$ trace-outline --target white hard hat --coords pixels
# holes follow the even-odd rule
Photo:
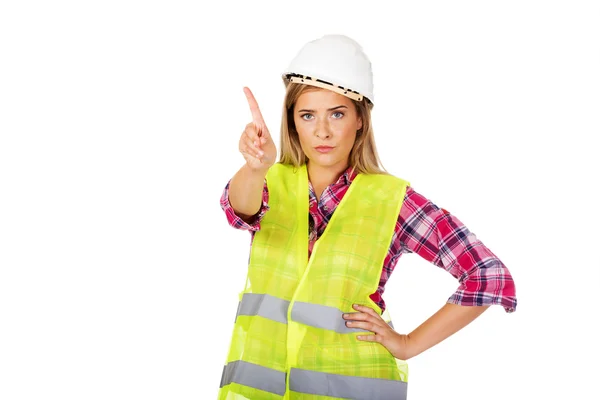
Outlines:
[[[326,35],[318,39],[310,41],[304,45],[283,74],[283,79],[286,86],[291,82],[306,84],[332,90],[358,101],[365,97],[374,104],[373,83],[373,75],[370,61],[359,44],[354,40],[344,35]]]

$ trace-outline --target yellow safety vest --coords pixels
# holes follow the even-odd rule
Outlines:
[[[376,291],[408,182],[389,175],[357,175],[335,211],[324,232],[315,245],[309,261],[308,256],[308,177],[305,165],[297,168],[277,163],[267,173],[270,209],[265,215],[253,240],[245,289],[241,293],[229,352],[222,376],[218,400],[258,399],[262,400],[301,399],[305,400],[360,399],[375,400],[406,399],[408,367],[405,361],[395,359],[381,343],[356,340],[357,335],[371,332],[346,326],[341,314],[356,312],[351,305],[359,304],[371,307],[381,315],[381,310],[369,296]],[[387,308],[382,318],[391,324]]]

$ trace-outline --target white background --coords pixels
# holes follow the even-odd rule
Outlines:
[[[345,33],[360,42],[373,63],[375,86],[374,128],[381,157],[388,171],[410,181],[416,190],[457,216],[508,266],[516,282],[519,306],[513,315],[496,306],[459,333],[410,361],[409,399],[597,399],[599,250],[598,136],[600,132],[600,3],[592,1],[481,1],[365,2],[222,2],[203,5],[196,1],[2,2],[0,16],[0,399],[215,399],[240,291],[245,279],[250,234],[230,228],[219,206],[220,191],[244,161],[237,151],[238,137],[251,116],[241,87],[252,88],[273,135],[278,136],[284,88],[279,75],[303,44],[326,33]],[[408,333],[440,307],[458,286],[450,275],[414,255],[403,256],[387,287],[386,299],[397,330]]]

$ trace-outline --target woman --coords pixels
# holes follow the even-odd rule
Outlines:
[[[252,244],[246,286],[240,297],[231,346],[221,381],[220,399],[319,399],[323,398],[382,399],[405,399],[407,391],[407,360],[439,343],[471,322],[491,305],[502,305],[508,313],[516,309],[515,287],[511,276],[504,264],[456,218],[415,191],[408,182],[388,174],[379,165],[370,116],[374,102],[371,63],[357,42],[343,35],[327,35],[304,45],[283,76],[286,89],[281,130],[281,157],[276,164],[277,151],[251,90],[244,88],[253,119],[241,135],[239,149],[246,162],[226,186],[221,199],[221,205],[231,226],[252,232]],[[412,251],[460,280],[460,286],[441,309],[409,334],[398,333],[393,328],[382,295],[384,287],[400,256]]]

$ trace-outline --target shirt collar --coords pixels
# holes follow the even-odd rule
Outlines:
[[[355,169],[351,166],[350,165],[340,177],[340,178],[337,183],[344,183],[349,186],[358,174]]]

